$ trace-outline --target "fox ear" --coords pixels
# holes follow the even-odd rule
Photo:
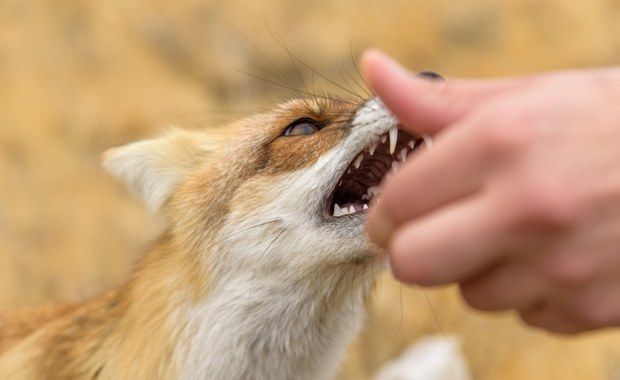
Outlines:
[[[143,199],[150,210],[154,212],[159,210],[180,183],[205,160],[209,153],[215,149],[214,144],[210,144],[204,133],[184,131],[179,129],[172,129],[162,137],[137,142],[107,150],[103,155],[103,165],[105,169],[125,183],[129,188]]]

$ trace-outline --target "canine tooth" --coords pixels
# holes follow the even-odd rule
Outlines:
[[[400,159],[402,162],[406,162],[405,161],[407,157],[407,149],[405,148],[400,151]]]
[[[394,153],[398,137],[398,131],[397,127],[394,127],[389,130],[390,148],[390,154],[392,154]]]
[[[368,209],[368,205],[366,204],[363,205],[363,210],[364,210]]]
[[[432,148],[434,144],[432,137],[428,135],[423,135],[425,136],[422,136],[424,143],[427,147],[428,148]]]
[[[355,169],[359,169],[361,163],[363,159],[363,155],[361,154],[359,155],[358,155],[354,162],[354,165]]]
[[[372,156],[374,153],[376,149],[377,145],[376,144],[372,144],[374,145],[370,146],[368,150],[370,155]]]
[[[354,214],[356,211],[354,207],[354,206],[351,205],[349,208],[349,214]]]
[[[338,204],[335,204],[334,207],[334,211],[333,216],[337,217],[342,215],[342,211]]]
[[[387,136],[385,133],[383,136],[382,134],[380,138],[381,142],[381,143],[385,143],[387,140]]]
[[[415,140],[411,140],[408,144],[409,147],[412,151],[415,147]]]

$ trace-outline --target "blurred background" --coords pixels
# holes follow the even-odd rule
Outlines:
[[[99,156],[106,148],[153,135],[170,124],[192,128],[218,124],[262,110],[282,100],[301,95],[297,90],[328,91],[347,96],[347,90],[363,94],[355,62],[366,47],[379,47],[414,70],[434,70],[448,77],[488,77],[573,68],[617,65],[620,61],[620,0],[346,0],[290,1],[134,0],[0,0],[0,309],[61,300],[86,298],[124,280],[137,256],[144,251],[160,229],[139,203],[99,168]],[[369,327],[351,353],[342,374],[343,379],[366,379],[385,361],[399,354],[408,344],[427,334],[457,335],[476,379],[620,379],[620,335],[613,330],[564,339],[526,328],[511,313],[483,314],[472,311],[462,304],[454,288],[425,290],[399,286],[385,275],[371,304]]]

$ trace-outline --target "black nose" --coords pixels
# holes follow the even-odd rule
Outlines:
[[[445,80],[442,76],[436,73],[429,71],[422,71],[417,74],[417,76],[421,76],[432,80],[441,80],[441,81]]]

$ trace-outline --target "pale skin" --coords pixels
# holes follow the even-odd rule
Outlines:
[[[396,175],[384,183],[379,202],[372,205],[368,214],[368,235],[379,245],[387,247],[395,276],[406,283],[428,286],[458,283],[465,300],[475,308],[483,310],[515,310],[526,323],[558,333],[572,333],[620,325],[620,67],[561,72],[494,80],[449,80],[444,82],[421,79],[378,51],[367,51],[362,58],[362,68],[369,85],[411,132],[434,135],[435,147],[412,156]]]

